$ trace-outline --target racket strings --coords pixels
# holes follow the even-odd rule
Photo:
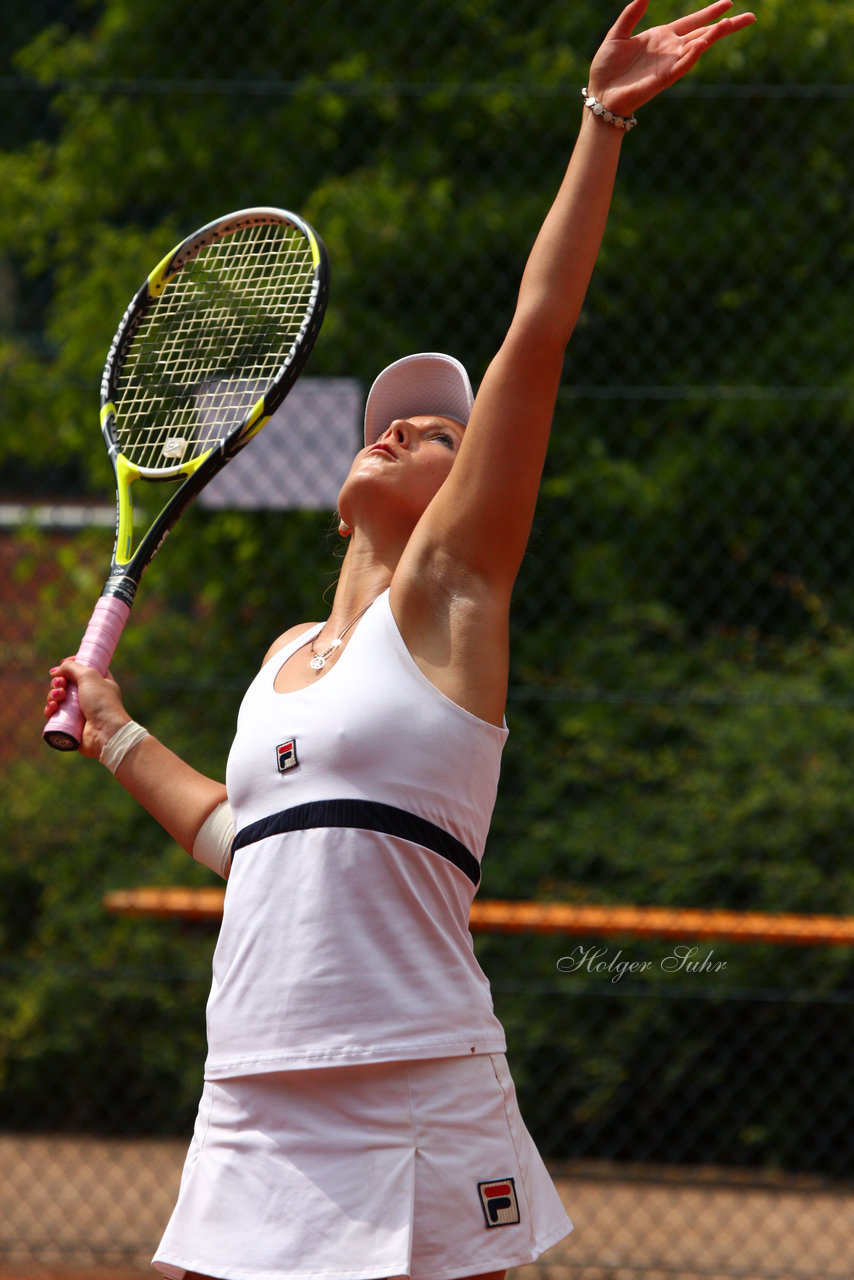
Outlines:
[[[121,452],[136,466],[146,470],[167,470],[205,452],[241,423],[286,364],[310,310],[315,288],[315,264],[311,245],[301,230],[287,224],[267,224],[241,228],[210,242],[170,278],[162,293],[145,309],[125,352],[115,383],[116,437]]]

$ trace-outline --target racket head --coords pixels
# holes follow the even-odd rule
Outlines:
[[[101,382],[101,428],[115,473],[117,489],[116,535],[109,575],[78,652],[78,660],[105,673],[130,611],[142,573],[177,519],[202,488],[268,421],[301,373],[322,324],[328,299],[329,269],[325,245],[307,222],[289,211],[273,208],[244,209],[210,222],[184,240],[160,262],[130,302],[111,345]],[[133,521],[131,485],[138,479],[182,481],[132,553]],[[49,722],[42,733],[49,745],[66,752],[78,748],[84,721],[74,689]]]
[[[322,323],[328,295],[328,260],[324,245],[309,223],[287,210],[265,207],[239,210],[205,225],[176,246],[149,275],[128,306],[111,345],[101,381],[101,426],[111,459],[121,458],[129,479],[168,480],[191,474],[216,453],[232,457],[271,416],[299,375]]]

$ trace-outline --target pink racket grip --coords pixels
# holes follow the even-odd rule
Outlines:
[[[130,607],[116,596],[101,596],[96,605],[77,654],[77,661],[105,675],[130,612]],[[62,751],[79,750],[84,720],[80,707],[77,688],[72,685],[68,689],[63,705],[47,722],[42,735],[49,746]]]

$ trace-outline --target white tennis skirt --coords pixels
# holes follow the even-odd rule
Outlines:
[[[375,1280],[406,1275],[415,1280],[447,1280],[528,1264],[573,1228],[519,1112],[514,1088],[503,1054],[290,1071],[206,1082],[175,1208],[152,1265],[171,1280],[181,1280],[187,1271],[230,1280]]]

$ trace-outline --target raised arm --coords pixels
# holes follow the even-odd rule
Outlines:
[[[627,131],[584,107],[578,140],[562,183],[533,246],[521,282],[516,310],[506,338],[483,379],[455,465],[412,542],[413,556],[430,557],[438,544],[451,571],[483,582],[489,591],[508,598],[529,536],[566,348],[580,313],[604,233],[621,146]],[[724,18],[732,0],[721,0],[696,13],[634,35],[649,0],[632,0],[609,32],[592,63],[586,88],[608,111],[625,118],[686,73],[712,44],[755,21],[751,13]]]

